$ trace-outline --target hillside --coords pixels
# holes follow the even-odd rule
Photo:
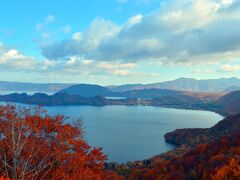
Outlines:
[[[6,95],[0,95],[0,101],[7,102],[14,102],[28,104],[32,104],[44,106],[55,106],[74,105],[88,105],[99,106],[106,105],[106,99],[100,96],[92,97],[83,97],[76,95],[71,95],[64,93],[59,94],[49,95],[42,93],[37,93],[33,95],[28,95],[25,93],[20,94],[16,93],[12,94]]]
[[[110,163],[105,165],[107,169],[113,170],[119,174],[124,176],[131,180],[140,179],[167,179],[171,180],[200,179],[207,179],[211,180],[220,179],[226,180],[231,179],[236,180],[240,178],[240,150],[240,136],[239,132],[240,124],[240,114],[225,118],[211,128],[207,129],[185,129],[177,130],[171,133],[167,133],[165,137],[168,141],[171,137],[171,142],[179,147],[167,152],[142,161],[131,162],[119,165],[118,164]]]
[[[225,112],[229,114],[233,114],[240,113],[240,91],[236,91],[229,93],[222,97],[216,102],[220,105],[221,105],[224,111]]]
[[[234,86],[231,86],[225,89],[226,92],[229,92],[236,91],[240,90],[240,86],[232,85]]]
[[[144,89],[120,92],[113,92],[107,88],[102,86],[89,84],[79,84],[77,85],[73,85],[65,89],[60,90],[58,93],[67,93],[71,95],[79,95],[83,97],[93,97],[98,95],[103,96],[121,97],[130,98],[154,98],[171,95],[177,95],[182,93],[182,92],[174,90],[160,89]]]
[[[129,98],[157,98],[165,96],[174,96],[182,94],[182,92],[173,90],[161,89],[143,89],[141,90],[136,90],[121,92],[117,93],[113,93],[114,96],[119,96]]]
[[[77,85],[73,85],[64,89],[61,90],[57,93],[67,93],[71,95],[79,95],[83,97],[92,97],[100,95],[101,96],[121,97],[130,98],[140,98],[151,99],[163,97],[173,96],[177,98],[180,96],[179,100],[181,103],[184,99],[185,96],[187,99],[191,98],[196,100],[200,100],[213,101],[219,99],[225,93],[218,93],[194,92],[180,91],[168,89],[158,89],[154,88],[148,89],[144,89],[132,90],[120,92],[115,92],[105,87],[97,85],[89,84],[79,84]]]
[[[34,104],[52,106],[65,105],[63,106],[74,105],[91,105],[95,106],[104,105],[143,105],[165,107],[177,108],[188,109],[196,109],[209,110],[217,112],[222,113],[221,107],[214,102],[218,99],[221,94],[197,93],[182,92],[178,91],[170,90],[164,90],[154,89],[134,91],[130,91],[122,93],[113,93],[105,89],[100,87],[99,91],[95,91],[95,86],[91,86],[93,89],[93,91],[80,91],[80,95],[76,95],[64,92],[60,92],[53,95],[49,95],[42,93],[37,93],[32,95],[28,95],[25,93],[20,94],[16,93],[5,95],[0,95],[0,101],[7,102],[18,102],[28,104]],[[122,96],[127,98],[107,98],[96,94],[102,94],[100,93],[118,97]]]
[[[160,158],[156,158],[146,164],[138,165],[130,167],[131,168],[131,172],[128,178],[129,180],[142,179],[153,179],[184,180],[189,179],[196,180],[200,179],[219,180],[235,180],[240,179],[240,140],[240,134],[236,135],[230,136],[225,136],[208,144],[200,144],[195,148],[189,151],[183,155],[169,160],[164,160]]]
[[[109,86],[107,86],[111,91],[116,92],[122,92],[134,90],[144,89],[143,87],[145,86],[142,84],[126,84],[124,85],[115,86],[117,85]]]
[[[102,96],[109,96],[111,93],[109,89],[105,87],[97,85],[89,84],[79,84],[77,85],[73,85],[64,89],[61,90],[57,93],[67,93],[71,95],[78,95],[83,97],[87,97]]]
[[[217,124],[210,128],[204,129],[199,128],[193,129],[178,129],[172,132],[167,133],[164,137],[166,141],[167,142],[176,145],[180,146],[181,145],[186,145],[192,147],[198,144],[207,143],[208,143],[216,139],[218,139],[224,136],[230,135],[234,135],[238,133],[239,133],[240,125],[240,114],[236,114],[238,115],[233,115],[228,117],[217,123]]]

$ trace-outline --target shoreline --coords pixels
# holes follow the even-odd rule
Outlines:
[[[56,105],[42,105],[39,103],[27,103],[15,101],[4,101],[0,100],[1,103],[11,104],[12,103],[16,103],[26,105],[32,106],[31,105],[37,106],[48,107],[62,107],[67,106],[65,107],[74,106],[72,107],[81,106],[99,107],[112,106],[118,106],[135,107],[140,107],[138,106],[145,107],[147,106],[152,107],[168,108],[172,109],[189,110],[203,111],[207,111],[215,113],[220,115],[224,117],[226,117],[230,115],[220,111],[216,111],[210,108],[193,107],[185,106],[167,105],[162,105],[144,104],[127,104],[121,103],[117,104],[104,104],[100,105],[82,104],[76,104],[60,105],[62,104]]]
[[[118,104],[105,104],[107,105],[102,105],[98,106],[94,105],[50,105],[42,106],[45,107],[75,107],[80,106],[99,107],[116,106],[135,107],[147,107],[162,108],[180,110],[184,110],[189,111],[187,110],[194,111],[204,111],[208,112],[215,113],[221,116],[221,118],[219,121],[226,117],[217,112],[209,110],[209,109],[198,108],[194,108],[177,106],[161,105],[163,106],[147,105],[142,104],[138,105],[134,105]],[[117,165],[139,162],[146,161],[156,156],[161,156],[168,153],[172,152],[176,150],[178,151],[179,146],[175,144],[165,141],[167,143],[173,146],[174,146],[171,150],[153,155],[150,157],[146,159],[133,161],[129,161],[124,163],[120,163],[112,161],[106,162],[108,164],[119,164]],[[15,103],[20,106],[22,105],[31,106],[37,106],[37,104],[33,104],[17,102],[10,102],[0,101],[2,103],[10,104]]]
[[[67,107],[72,106],[76,107],[77,106],[84,106],[97,107],[116,106],[136,107],[140,106],[143,107],[147,106],[151,107],[162,108],[172,109],[181,110],[186,110],[201,111],[205,111],[212,112],[218,114],[224,118],[226,115],[223,113],[219,113],[219,111],[215,111],[210,108],[204,108],[191,105],[183,105],[185,106],[179,105],[155,105],[151,103],[152,101],[147,100],[149,101],[144,100],[142,104],[141,102],[143,101],[138,101],[138,104],[132,103],[134,104],[120,103],[114,103],[97,105],[87,104],[77,104],[51,105],[43,105],[43,107],[58,107],[62,106],[62,107],[66,106]],[[171,150],[157,154],[154,155],[146,159],[134,161],[130,161],[125,163],[110,162],[106,162],[106,164],[115,164],[119,165],[126,164],[131,164],[137,162],[144,162],[149,160],[156,156],[162,156],[171,152],[178,151],[179,146],[175,144],[164,141],[167,143],[174,146]],[[36,106],[40,104],[38,103],[30,103],[11,101],[12,102],[0,100],[1,103],[11,104],[15,103],[21,105],[26,105],[32,106],[30,105]],[[116,102],[115,99],[114,102]]]

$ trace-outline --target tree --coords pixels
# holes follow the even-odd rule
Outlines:
[[[91,148],[83,138],[83,132],[78,122],[74,125],[64,124],[65,117],[60,115],[54,116],[48,115],[46,111],[40,108],[28,108],[18,107],[11,105],[0,106],[0,173],[3,177],[13,179],[94,179],[106,179],[111,176],[116,177],[114,174],[104,171],[104,162],[107,158],[102,152],[100,148]]]
[[[217,169],[215,174],[211,174],[212,179],[217,180],[234,179],[239,179],[240,177],[240,167],[239,162],[235,159],[233,158],[229,160],[229,164],[225,165],[222,167]]]
[[[159,163],[155,163],[153,162],[149,165],[142,166],[138,167],[131,167],[131,173],[129,177],[133,179],[174,179],[172,180],[179,179],[198,179],[221,180],[234,180],[240,179],[240,134],[238,133],[230,136],[225,136],[219,139],[214,140],[208,144],[202,144],[190,150],[182,156],[167,160],[168,161],[159,161]]]

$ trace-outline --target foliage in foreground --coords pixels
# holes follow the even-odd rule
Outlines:
[[[202,179],[211,180],[236,180],[240,179],[240,135],[231,136],[222,138],[209,144],[203,144],[199,145],[194,149],[190,151],[183,156],[172,160],[154,164],[146,167],[135,168],[130,175],[129,179],[133,180],[138,179],[150,180],[155,179],[164,180],[183,180],[187,179],[196,180]]]
[[[73,126],[69,124],[62,124],[65,118],[62,116],[51,116],[45,111],[40,108],[31,109],[12,106],[11,104],[6,106],[0,106],[0,173],[3,177],[13,179],[113,179],[118,177],[112,173],[104,171],[104,162],[107,158],[102,152],[100,148],[91,148],[83,138],[83,132],[78,122]]]
[[[101,180],[124,179],[111,172],[104,169],[104,162],[107,158],[102,152],[100,148],[91,148],[83,138],[83,132],[79,122],[74,125],[64,124],[65,117],[60,115],[56,116],[51,116],[45,111],[40,108],[31,109],[12,106],[0,106],[0,179],[78,179]],[[167,179],[178,180],[193,179],[234,180],[240,179],[240,135],[236,135],[222,138],[209,144],[201,144],[181,157],[175,158],[171,160],[162,162],[157,160],[147,165],[140,167],[138,166],[129,170],[131,174],[127,177],[131,180],[139,179],[148,180],[158,179],[162,180]]]

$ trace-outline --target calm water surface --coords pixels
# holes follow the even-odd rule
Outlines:
[[[211,127],[224,117],[212,112],[189,110],[183,110],[166,108],[143,106],[107,106],[103,107],[83,106],[58,106],[56,107],[46,107],[50,114],[54,115],[59,114],[63,114],[72,118],[66,121],[71,123],[78,118],[82,118],[84,129],[86,133],[85,138],[91,146],[103,147],[103,152],[108,155],[109,161],[113,161],[121,163],[124,162],[138,160],[142,160],[172,149],[172,145],[165,143],[163,136],[164,134],[177,128],[204,128]]]

